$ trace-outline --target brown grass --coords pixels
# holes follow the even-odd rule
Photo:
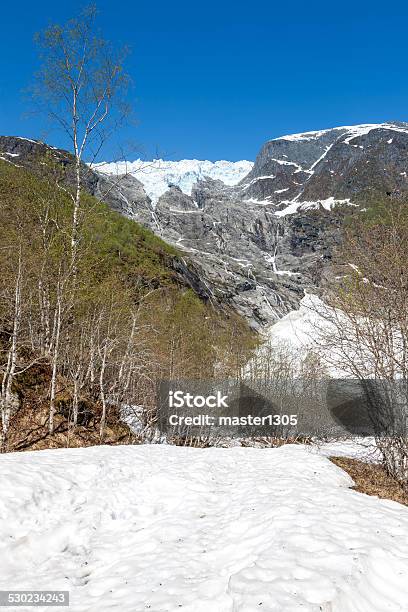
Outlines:
[[[54,420],[55,428],[54,433],[50,435],[48,429],[49,407],[46,401],[38,402],[31,406],[23,405],[11,421],[5,452],[13,452],[39,450],[54,448],[69,448],[93,446],[103,444],[110,445],[138,443],[136,439],[128,427],[120,419],[117,411],[112,408],[108,409],[106,424],[103,440],[99,436],[100,416],[96,406],[95,411],[95,417],[87,427],[79,425],[74,428],[65,417],[57,413]]]
[[[331,461],[349,474],[353,479],[355,483],[354,490],[369,495],[378,497],[382,499],[389,499],[408,506],[408,495],[397,481],[390,477],[382,466],[377,464],[366,463],[362,461],[345,457],[330,457]]]

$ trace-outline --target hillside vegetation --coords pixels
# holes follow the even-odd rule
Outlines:
[[[133,405],[142,406],[145,423],[154,421],[155,387],[158,379],[177,377],[210,377],[236,374],[257,342],[241,317],[201,300],[176,272],[177,252],[148,230],[114,212],[91,196],[82,194],[78,252],[74,263],[70,257],[72,202],[66,187],[58,186],[46,161],[40,160],[46,178],[40,178],[28,170],[0,160],[0,357],[2,450],[114,442],[133,440],[130,432],[118,418],[121,407]]]

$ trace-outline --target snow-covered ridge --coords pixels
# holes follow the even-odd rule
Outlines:
[[[145,161],[139,159],[132,162],[123,161],[110,163],[102,162],[94,165],[95,169],[103,173],[112,175],[131,174],[141,182],[150,198],[154,202],[173,185],[177,186],[185,193],[190,195],[194,184],[199,180],[208,177],[221,181],[227,185],[232,186],[239,183],[253,168],[253,162],[245,160],[234,162],[223,160],[213,162],[206,160],[191,160],[167,161],[160,159]]]
[[[375,124],[365,124],[350,126],[340,126],[323,130],[292,134],[278,137],[273,139],[273,141],[284,140],[293,141],[316,140],[322,136],[334,130],[338,131],[342,131],[349,136],[345,141],[348,145],[350,139],[355,137],[364,135],[375,129],[385,129],[399,132],[408,133],[408,126],[406,127],[402,124],[392,123],[385,122],[387,123]]]

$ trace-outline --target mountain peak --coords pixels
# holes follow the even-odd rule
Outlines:
[[[338,136],[348,132],[352,135],[358,136],[366,134],[373,130],[382,129],[388,129],[408,133],[408,123],[397,121],[394,122],[386,122],[378,124],[360,124],[348,126],[339,126],[316,131],[312,131],[285,135],[272,139],[272,141],[286,140],[289,141],[299,141],[316,140],[329,133],[338,132]]]

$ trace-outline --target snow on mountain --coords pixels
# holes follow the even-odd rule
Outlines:
[[[160,159],[146,161],[138,160],[131,162],[115,162],[109,163],[103,162],[93,165],[95,169],[106,174],[117,175],[129,173],[137,178],[144,186],[146,192],[155,204],[161,195],[167,191],[170,186],[176,185],[185,193],[190,195],[194,183],[206,177],[220,180],[230,187],[238,183],[252,170],[253,162],[245,160],[234,162],[222,160],[216,162],[196,160],[167,161]]]
[[[272,140],[277,141],[281,140],[294,141],[315,140],[326,134],[335,130],[350,134],[350,138],[344,141],[348,144],[352,138],[366,134],[375,129],[384,129],[393,130],[399,132],[408,133],[408,129],[397,123],[389,122],[378,124],[364,124],[349,126],[341,126],[317,131],[313,131],[302,133],[298,133],[281,136]]]
[[[327,459],[303,447],[291,445],[276,449],[234,448],[197,449],[155,445],[65,449],[10,454],[1,456],[0,489],[0,589],[58,589],[70,591],[70,611],[75,612],[141,611],[164,612],[246,612],[251,610],[323,612],[403,612],[408,600],[408,509],[400,504],[357,493],[349,488],[353,483],[350,477]]]

